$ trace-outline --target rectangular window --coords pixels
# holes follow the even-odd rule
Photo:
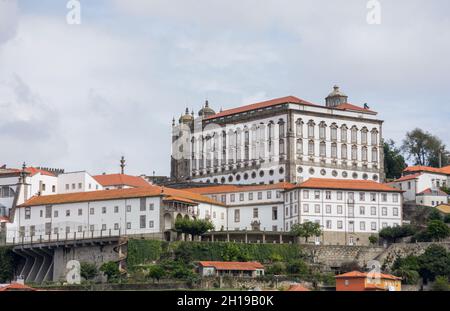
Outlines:
[[[371,222],[371,229],[372,231],[376,231],[377,229],[377,223],[375,222]]]
[[[140,218],[140,228],[142,229],[146,228],[146,215],[141,215]]]
[[[25,219],[30,219],[31,217],[31,209],[30,207],[26,207],[25,210]]]
[[[320,205],[317,205],[316,203],[315,208],[315,213],[320,213]]]
[[[235,202],[235,194],[231,194],[230,196],[230,200],[231,202]]]
[[[275,205],[275,207],[272,207],[272,220],[277,220],[278,218],[278,209]]]
[[[331,205],[326,205],[326,212],[327,214],[331,214]]]
[[[56,186],[54,185],[52,185],[52,192],[55,193],[56,191]]]
[[[106,224],[102,224],[102,231],[108,230],[107,229],[107,225]]]
[[[127,205],[126,207],[126,211],[129,212],[131,212],[131,205]]]
[[[239,197],[240,201],[244,201],[244,193],[240,193]]]
[[[371,214],[372,216],[376,216],[376,207],[373,207],[372,205],[371,210]]]
[[[81,225],[77,227],[77,230],[79,233],[83,231],[83,227]]]
[[[52,207],[53,206],[50,205],[46,206],[45,213],[45,218],[51,218],[52,212]]]
[[[249,192],[251,193],[248,193],[248,199],[249,201],[253,200],[253,193]]]
[[[90,215],[94,215],[94,208],[90,208]]]
[[[342,200],[343,198],[343,193],[340,191],[338,191],[337,194],[337,200]]]
[[[315,191],[314,194],[315,199],[320,199],[320,191]]]
[[[339,214],[343,214],[343,206],[342,205],[338,205],[337,208],[337,213]]]
[[[384,223],[383,221],[382,226],[383,229],[388,227],[388,225],[385,221]]]
[[[30,236],[34,236],[35,234],[35,226],[33,225],[31,226],[30,227]]]
[[[332,221],[331,220],[327,220],[326,223],[326,228],[328,229],[332,229]]]
[[[45,223],[45,234],[47,235],[51,234],[51,223]]]
[[[70,210],[66,210],[66,217],[70,217]]]
[[[149,228],[154,228],[154,221],[152,220],[153,221],[149,221]]]
[[[258,200],[262,200],[262,192],[258,192],[258,196],[257,194]]]
[[[326,198],[327,200],[331,200],[331,191],[326,191]]]
[[[309,190],[303,190],[303,198],[305,199],[309,199]]]
[[[58,210],[55,210],[54,213],[54,218],[57,218],[58,216]]]
[[[371,202],[376,202],[376,193],[372,193],[370,194]]]
[[[226,203],[226,195],[222,195],[221,197],[221,201],[222,203]]]
[[[65,189],[67,190],[71,189],[70,188],[69,184],[65,184]]]
[[[343,221],[337,221],[337,228],[339,229],[343,229]]]
[[[387,194],[386,193],[382,193],[382,202],[387,202]]]
[[[70,233],[70,226],[66,226],[66,234]]]
[[[106,207],[102,207],[102,214],[106,214]]]
[[[114,225],[114,230],[118,230],[119,229],[119,225],[120,224],[116,223]]]
[[[42,219],[43,215],[43,210],[40,210],[40,216]]]
[[[146,198],[140,198],[140,211],[145,211],[146,209]],[[145,226],[144,227],[145,229]]]
[[[82,187],[82,183],[79,183],[78,186],[79,189],[83,188]]]
[[[78,216],[82,216],[82,209],[78,209]]]
[[[387,216],[387,208],[386,207],[382,207],[382,216]]]
[[[303,207],[303,211],[307,213],[309,212],[309,205],[308,204],[304,204]]]
[[[271,199],[272,197],[272,192],[271,191],[267,191],[267,199]]]
[[[364,206],[360,206],[360,215],[365,215],[365,207]]]
[[[394,203],[398,203],[399,199],[399,195],[397,194],[393,194],[393,201]]]
[[[399,214],[399,209],[397,208],[393,208],[393,216],[398,216]]]
[[[131,222],[127,222],[127,229],[131,229]]]
[[[150,203],[149,206],[149,210],[152,211],[154,210],[154,203]]]
[[[360,229],[361,231],[365,231],[366,226],[365,228],[365,222],[361,221],[363,222],[360,222]]]
[[[119,211],[119,206],[114,206],[114,213],[118,213]]]
[[[275,225],[272,226],[272,231],[274,232],[278,231],[277,228],[277,226]]]
[[[240,222],[240,210],[236,209],[235,211],[234,209],[234,221],[236,222]]]
[[[253,211],[253,218],[258,218],[258,208],[254,208]]]
[[[221,216],[221,220],[225,219],[224,218],[224,213],[222,211]]]
[[[95,230],[95,226],[94,225],[90,225],[90,231],[94,231]]]
[[[359,197],[360,201],[365,201],[365,193],[364,192],[360,192],[359,194],[360,198]]]
[[[281,192],[280,191],[276,191],[276,198],[279,198],[277,199],[281,198]]]

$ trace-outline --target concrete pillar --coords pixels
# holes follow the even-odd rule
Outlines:
[[[262,238],[262,242],[265,243],[266,242],[265,239],[265,234],[263,231]]]
[[[281,233],[280,232],[279,239],[281,245],[283,242],[283,238]]]
[[[44,261],[44,259],[43,255],[39,253],[39,252],[32,249],[24,251],[26,252],[31,256],[29,257],[33,257],[33,264],[29,273],[25,280],[27,282],[36,282],[36,278],[41,267]]]
[[[245,236],[245,243],[248,243],[248,235],[246,231]]]
[[[214,242],[214,234],[211,234],[211,242]]]
[[[228,232],[227,235],[227,242],[230,242],[230,236]]]

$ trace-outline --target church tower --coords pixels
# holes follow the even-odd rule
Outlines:
[[[339,105],[347,103],[348,99],[348,96],[341,92],[339,88],[339,86],[335,85],[334,88],[333,92],[330,93],[326,98],[326,107],[333,108],[339,106]]]

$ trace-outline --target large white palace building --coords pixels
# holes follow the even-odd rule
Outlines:
[[[178,126],[173,119],[172,135],[173,145],[172,151],[171,178],[178,180],[187,180],[226,184],[271,184],[281,182],[298,183],[311,177],[362,180],[384,181],[384,166],[382,142],[382,121],[377,118],[377,113],[369,109],[367,105],[360,107],[348,103],[348,97],[335,86],[333,91],[326,99],[326,105],[319,105],[291,96],[271,100],[216,113],[209,105],[208,100],[196,118],[188,110],[180,117]]]

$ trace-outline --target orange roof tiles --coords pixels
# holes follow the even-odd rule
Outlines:
[[[404,172],[426,172],[442,174],[450,174],[450,166],[442,168],[437,168],[425,166],[411,166],[404,169]]]
[[[429,195],[444,196],[448,196],[448,194],[441,190],[440,189],[436,190],[432,190],[431,188],[428,188],[423,191],[417,194],[418,195]]]
[[[33,176],[39,173],[42,175],[51,176],[55,177],[56,176],[52,173],[48,171],[40,169],[33,167],[27,167],[26,169],[25,167],[25,172],[29,173],[32,177]],[[10,169],[6,169],[4,173],[19,173],[23,170],[21,169],[12,168]]]
[[[295,187],[298,188],[304,188],[327,189],[352,190],[359,190],[391,192],[403,192],[385,184],[379,183],[373,181],[365,180],[353,180],[333,179],[311,178]]]
[[[0,287],[0,291],[37,291],[37,289],[35,289],[26,285],[25,285],[18,283],[10,283],[12,284],[7,284],[3,286],[1,284]]]
[[[150,184],[141,177],[137,176],[133,176],[124,174],[105,174],[103,175],[96,175],[92,177],[97,181],[97,182],[103,186],[107,187],[108,186],[117,186],[124,185],[134,187],[148,187]]]
[[[162,200],[167,201],[175,201],[182,202],[195,205],[197,205],[199,204],[189,199],[184,198],[175,196],[169,196],[165,198]]]
[[[191,188],[187,188],[183,189],[183,190],[201,194],[207,194],[226,193],[237,192],[256,191],[260,191],[278,189],[289,189],[294,187],[294,185],[286,182],[274,184],[264,185],[224,185],[205,187]]]
[[[393,181],[394,182],[399,182],[406,181],[410,180],[415,179],[423,174],[421,173],[414,173],[416,174],[412,174],[406,175],[400,178]]]
[[[261,263],[257,262],[233,262],[211,261],[200,261],[199,264],[204,267],[213,267],[217,270],[238,270],[253,271],[257,269],[264,269],[264,267]]]
[[[401,278],[390,274],[376,273],[372,273],[356,271],[351,271],[353,272],[350,272],[335,276],[335,278],[377,278],[386,279],[397,280],[401,280]]]
[[[18,207],[46,205],[98,201],[133,198],[162,196],[167,197],[173,196],[198,202],[224,206],[223,204],[205,196],[187,191],[168,188],[150,185],[147,187],[132,188],[124,189],[104,190],[98,191],[82,192],[62,194],[42,196],[34,196]]]
[[[248,105],[243,106],[231,109],[225,110],[209,117],[205,120],[218,118],[231,115],[259,109],[265,108],[282,104],[291,103],[302,104],[312,106],[319,106],[303,100],[293,96],[286,96],[288,97],[283,97],[265,101]]]

